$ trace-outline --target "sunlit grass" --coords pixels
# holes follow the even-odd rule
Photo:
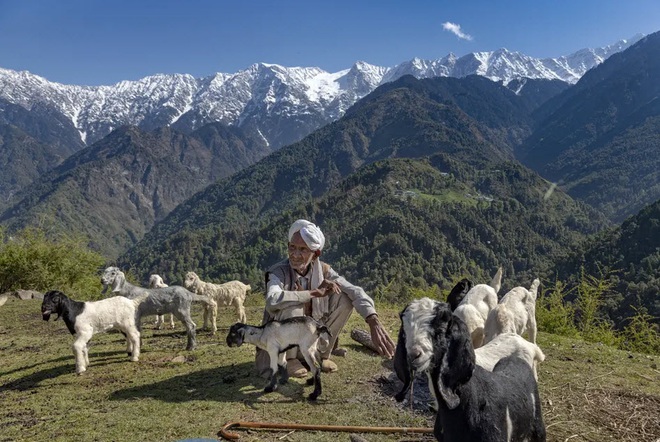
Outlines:
[[[413,411],[396,403],[382,385],[391,375],[391,362],[375,356],[350,339],[350,330],[355,327],[367,328],[361,318],[354,314],[339,340],[350,350],[346,358],[336,358],[341,372],[322,376],[324,391],[317,403],[309,403],[304,397],[312,390],[302,380],[294,379],[275,393],[263,394],[264,380],[252,374],[254,347],[228,348],[223,340],[234,317],[231,311],[220,311],[219,334],[198,333],[198,350],[184,351],[185,334],[181,324],[174,330],[153,330],[150,318],[145,319],[141,362],[131,363],[125,353],[123,337],[117,333],[96,335],[91,341],[89,370],[81,376],[74,375],[74,361],[70,347],[73,340],[62,321],[42,321],[39,311],[40,302],[11,299],[0,310],[0,441],[82,440],[115,441],[174,441],[187,438],[214,438],[225,423],[233,420],[338,425],[427,427],[433,425],[433,414]],[[653,440],[630,436],[623,428],[627,418],[630,425],[642,425],[641,417],[657,420],[644,425],[648,434],[660,433],[659,425],[660,403],[660,374],[655,357],[618,351],[607,347],[541,333],[539,342],[548,357],[538,370],[544,412],[550,441],[598,441]],[[273,432],[240,430],[241,441],[268,440],[323,441],[347,440],[347,436],[321,432]],[[619,421],[608,414],[607,401],[612,402],[622,391],[628,403],[639,406],[637,415],[622,415]],[[380,307],[380,316],[394,338],[398,329],[398,306]],[[364,434],[369,441],[430,440],[429,436]],[[249,323],[259,323],[262,316],[257,294],[247,311]],[[201,311],[196,308],[193,317],[201,327]]]

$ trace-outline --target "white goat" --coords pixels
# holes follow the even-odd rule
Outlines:
[[[523,287],[516,287],[512,289],[504,296],[493,310],[489,314],[485,326],[485,342],[489,342],[501,333],[516,333],[520,335],[527,331],[529,341],[536,343],[537,328],[535,314],[535,306],[538,289],[540,283],[539,279],[535,279],[532,284],[529,290]]]
[[[425,372],[430,376],[430,366],[433,355],[433,341],[438,313],[441,309],[442,303],[428,298],[423,298],[410,302],[400,314],[401,324],[394,359],[394,368],[397,375],[404,385],[401,391],[395,396],[398,402],[403,400],[414,378],[415,374]],[[486,370],[491,371],[498,362],[505,357],[513,355],[519,357],[527,362],[533,370],[536,378],[536,368],[537,364],[544,361],[545,356],[538,346],[513,333],[505,333],[497,337],[489,343],[475,350],[476,364]]]
[[[261,326],[253,326],[240,323],[236,323],[231,326],[226,339],[228,347],[240,346],[245,342],[252,344],[268,353],[270,360],[270,380],[264,391],[268,393],[274,391],[277,387],[277,376],[279,375],[281,384],[287,383],[288,378],[287,365],[285,355],[286,350],[297,346],[314,376],[308,380],[306,384],[315,386],[314,391],[308,396],[308,400],[316,400],[322,392],[320,376],[321,368],[321,351],[327,348],[331,339],[331,334],[327,327],[311,317],[303,316],[285,319],[281,321],[272,320]]]
[[[149,288],[164,288],[169,286],[164,282],[161,276],[157,274],[151,274],[149,280]],[[165,319],[165,315],[157,315],[155,325],[156,329],[160,330],[164,323]],[[170,328],[173,329],[175,328],[174,319],[174,315],[170,313]]]
[[[251,287],[239,281],[232,281],[222,284],[216,284],[202,281],[195,272],[190,271],[186,275],[184,282],[184,286],[193,292],[199,295],[207,296],[215,300],[217,305],[226,306],[234,306],[239,322],[245,323],[247,321],[244,304],[247,294]],[[216,320],[217,314],[217,306],[213,311],[207,306],[204,311],[204,329],[207,329],[209,316],[212,323],[212,330],[214,334],[217,330]]]
[[[498,301],[497,293],[501,287],[502,272],[502,268],[500,267],[489,284],[478,284],[471,288],[453,312],[453,314],[462,319],[471,335],[472,343],[475,349],[478,348],[484,344],[484,329],[486,320],[490,311],[497,305]]]
[[[88,343],[94,334],[116,328],[123,332],[127,341],[127,351],[131,361],[138,361],[140,353],[140,334],[136,322],[136,314],[138,306],[146,297],[145,295],[132,300],[119,296],[91,302],[82,302],[71,300],[63,293],[59,291],[49,291],[44,296],[41,308],[43,320],[48,321],[52,313],[57,313],[56,320],[62,317],[71,334],[77,336],[72,347],[75,359],[76,373],[81,374],[86,371],[89,364],[88,349]]]

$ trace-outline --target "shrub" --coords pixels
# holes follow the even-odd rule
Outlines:
[[[0,230],[0,293],[19,289],[44,291],[56,289],[87,299],[99,298],[101,288],[98,271],[104,263],[104,257],[88,249],[84,241],[80,238],[61,236],[56,239],[48,239],[43,230],[36,228],[26,228],[10,236],[5,230]]]
[[[579,334],[574,322],[575,320],[575,310],[572,304],[568,302],[564,299],[567,294],[565,284],[560,281],[556,281],[554,287],[546,291],[538,298],[536,308],[537,325],[539,329],[549,333],[558,334],[566,336],[577,337]]]

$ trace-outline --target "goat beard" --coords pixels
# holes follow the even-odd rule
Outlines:
[[[49,320],[51,315],[51,311],[49,310],[42,312],[42,317],[44,321],[48,321]]]
[[[109,285],[105,284],[104,283],[103,288],[101,294],[103,294],[104,295],[107,291],[109,287]]]

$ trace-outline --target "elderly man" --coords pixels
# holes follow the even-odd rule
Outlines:
[[[325,372],[336,372],[338,367],[330,358],[330,354],[342,354],[346,351],[338,348],[331,352],[335,346],[339,333],[345,325],[354,309],[363,317],[369,326],[372,340],[381,355],[390,358],[394,355],[394,343],[380,322],[373,301],[362,288],[351,284],[328,265],[319,260],[326,238],[317,226],[306,220],[296,220],[289,229],[288,238],[288,259],[277,264],[268,269],[265,276],[267,289],[264,322],[270,319],[280,320],[303,315],[311,316],[328,326],[332,334],[332,340],[329,346],[322,354],[322,364],[321,369]],[[286,353],[288,374],[293,377],[306,377],[307,371],[297,356],[298,349],[293,348]],[[267,373],[269,365],[269,356],[264,352],[258,352],[256,364],[259,373]]]

